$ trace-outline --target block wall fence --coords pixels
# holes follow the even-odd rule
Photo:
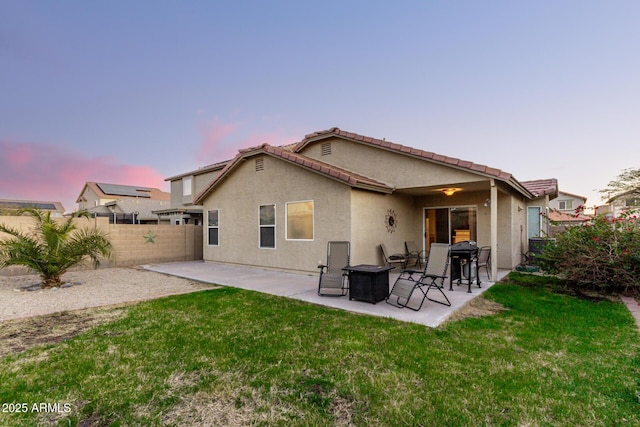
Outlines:
[[[113,246],[113,259],[101,261],[100,267],[122,267],[154,263],[199,260],[203,260],[203,227],[190,224],[185,225],[117,224],[109,224],[108,218],[92,218],[88,220],[84,218],[75,219],[78,228],[95,227],[107,233]],[[0,216],[0,223],[9,227],[15,228],[23,232],[28,232],[33,229],[34,221],[30,217]],[[0,269],[0,275],[11,275],[30,274],[25,268],[12,267]],[[8,238],[6,234],[0,233],[0,239]]]

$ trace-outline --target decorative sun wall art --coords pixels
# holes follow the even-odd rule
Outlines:
[[[385,223],[388,233],[392,233],[396,230],[397,226],[397,216],[394,210],[393,209],[389,209],[385,217]]]

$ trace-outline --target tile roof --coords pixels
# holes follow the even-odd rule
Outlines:
[[[483,165],[418,149],[398,144],[388,141],[369,137],[350,132],[344,131],[336,127],[330,129],[309,134],[299,143],[295,151],[299,151],[311,142],[331,136],[335,136],[370,145],[412,156],[458,168],[465,169],[478,173],[501,179],[505,181],[513,180],[512,175],[499,169],[493,168]]]
[[[558,188],[556,179],[520,182],[509,173],[498,169],[464,160],[414,148],[391,142],[344,131],[335,127],[330,129],[307,134],[301,142],[276,147],[266,144],[255,147],[240,150],[237,156],[231,160],[215,164],[215,167],[222,169],[221,174],[208,185],[196,198],[195,202],[199,203],[204,196],[227,175],[240,158],[244,158],[263,152],[339,180],[356,187],[363,186],[377,191],[392,192],[393,187],[375,180],[338,167],[303,156],[300,151],[309,144],[334,136],[432,162],[482,175],[489,178],[493,178],[504,182],[528,198],[535,198],[547,195],[557,195]],[[166,179],[173,180],[187,175],[189,173]]]
[[[549,179],[545,179],[526,181],[522,181],[521,184],[530,192],[536,197],[540,197],[546,195],[550,195],[557,194],[558,190],[558,186],[557,179],[553,178]]]
[[[549,219],[553,221],[564,222],[582,222],[589,221],[591,218],[581,214],[572,214],[565,212],[559,211],[551,208],[548,215]]]
[[[210,192],[214,187],[226,177],[229,173],[242,159],[261,154],[266,154],[284,160],[356,188],[366,189],[386,193],[391,193],[394,189],[386,184],[353,172],[286,150],[286,147],[276,147],[265,143],[260,146],[239,150],[239,154],[230,162],[226,166],[218,177],[214,180],[202,191],[196,196],[195,203],[199,204],[204,196]]]

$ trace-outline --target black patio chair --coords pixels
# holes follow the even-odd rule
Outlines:
[[[412,260],[414,261],[413,266],[418,268],[422,268],[422,264],[424,257],[425,252],[423,250],[419,250],[415,242],[416,241],[405,241],[405,245],[407,260],[407,265],[409,265]]]

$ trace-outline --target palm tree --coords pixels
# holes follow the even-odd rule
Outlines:
[[[86,212],[74,213],[63,221],[57,221],[51,218],[51,213],[41,211],[37,209],[24,209],[23,212],[34,218],[36,223],[31,233],[25,233],[13,228],[0,224],[0,232],[8,233],[11,237],[0,240],[0,268],[16,265],[22,265],[39,274],[42,279],[41,288],[57,287],[61,285],[61,277],[69,268],[83,263],[89,258],[96,269],[99,265],[100,257],[110,258],[112,253],[112,245],[105,233],[97,229],[84,228],[78,229],[74,222],[74,218],[83,217],[88,219],[90,215]]]

